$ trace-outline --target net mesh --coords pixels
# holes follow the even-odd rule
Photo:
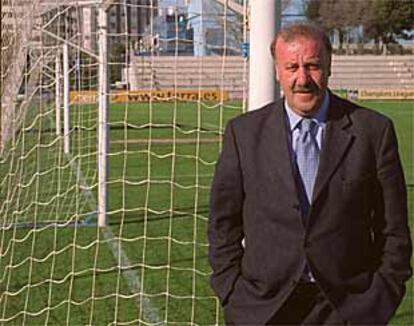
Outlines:
[[[1,0],[1,95],[2,99],[0,144],[0,322],[14,324],[117,324],[121,325],[180,324],[206,325],[223,323],[220,304],[208,285],[210,270],[207,260],[207,237],[208,193],[215,164],[220,150],[224,127],[229,119],[246,111],[248,59],[248,1],[166,0],[79,1],[57,0]],[[330,85],[345,96],[343,88],[355,87],[357,78],[362,88],[378,84],[406,89],[412,86],[398,84],[401,78],[390,79],[395,65],[402,68],[405,76],[414,70],[406,58],[379,58],[351,59],[337,56],[334,60],[333,74]],[[107,11],[108,66],[108,121],[107,226],[97,227],[99,195],[99,71],[100,65],[98,12],[103,8]],[[377,109],[392,117],[396,125],[406,177],[411,213],[413,209],[412,101],[368,102],[362,104]],[[407,294],[394,320],[396,324],[412,324],[413,283],[409,283]],[[381,79],[375,65],[391,67]],[[291,1],[282,1],[282,8],[286,8]]]
[[[18,324],[188,324],[216,324],[222,322],[219,305],[208,284],[207,242],[206,235],[208,191],[226,120],[245,111],[247,65],[238,45],[246,34],[246,17],[223,4],[204,1],[143,1],[135,0],[101,3],[97,1],[9,1],[2,2],[2,155],[0,159],[0,288],[0,321]],[[98,89],[99,85],[98,12],[102,5],[107,9],[109,93],[108,131],[109,145],[107,190],[107,227],[97,228],[98,178]],[[11,75],[18,78],[11,84]]]

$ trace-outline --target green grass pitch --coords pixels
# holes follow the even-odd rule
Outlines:
[[[55,140],[53,113],[45,108],[40,119],[32,120],[28,116],[25,131],[17,138],[13,156],[0,166],[0,197],[3,215],[7,212],[0,235],[0,319],[11,324],[68,324],[72,325],[137,324],[138,320],[149,323],[154,313],[159,320],[172,325],[193,323],[203,325],[223,323],[219,306],[208,284],[210,270],[207,260],[207,244],[206,231],[208,211],[208,194],[215,163],[221,148],[219,138],[228,120],[242,112],[240,104],[211,106],[194,103],[112,104],[109,111],[110,134],[108,218],[113,237],[109,237],[93,225],[97,191],[96,148],[96,106],[85,105],[71,107],[71,157],[62,154],[62,139]],[[414,102],[402,101],[398,102],[366,102],[362,104],[380,111],[392,118],[396,126],[409,197],[410,224],[414,226],[414,160],[412,146],[414,114]],[[410,281],[404,301],[392,322],[393,326],[414,324],[413,309],[414,283]],[[121,247],[128,264],[113,252]],[[67,225],[55,226],[52,221]]]

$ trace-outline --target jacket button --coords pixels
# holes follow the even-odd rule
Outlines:
[[[306,248],[310,248],[312,246],[310,241],[306,240],[304,244],[305,249]]]
[[[298,204],[294,204],[293,207],[293,209],[298,210],[300,210],[300,205]]]

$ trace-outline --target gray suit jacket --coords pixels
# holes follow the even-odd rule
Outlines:
[[[209,258],[213,271],[210,281],[224,308],[225,320],[240,324],[264,324],[274,314],[291,292],[300,279],[306,260],[319,286],[346,321],[352,324],[386,324],[396,310],[405,292],[404,282],[410,277],[411,242],[407,218],[406,188],[397,148],[397,142],[392,122],[382,115],[360,107],[330,94],[330,107],[311,208],[303,223],[289,152],[283,102],[274,103],[231,120],[225,131],[223,149],[217,165],[211,190],[208,234],[209,238]],[[241,242],[244,237],[245,247]]]

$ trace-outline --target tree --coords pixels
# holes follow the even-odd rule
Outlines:
[[[358,0],[349,0],[345,1],[341,0],[308,0],[306,3],[306,9],[305,13],[309,20],[316,22],[324,28],[330,33],[337,33],[339,40],[339,49],[343,49],[343,44],[345,40],[345,36],[349,33],[350,29],[355,28],[361,25],[363,20],[371,16],[367,16],[370,0],[366,1]]]
[[[344,37],[350,29],[362,26],[364,30],[364,35],[366,39],[374,39],[376,43],[382,43],[385,50],[389,43],[395,43],[397,38],[404,38],[408,39],[414,36],[408,32],[414,28],[414,0],[349,0],[345,1],[341,0],[307,0],[306,5],[306,14],[309,19],[318,23],[329,32],[336,32],[339,37],[339,48],[341,49],[344,41]]]
[[[349,25],[347,19],[349,15],[347,13],[347,1],[333,0],[310,0],[307,7],[306,14],[310,20],[316,22],[326,29],[327,33],[337,33],[339,37],[339,49],[342,49],[344,39],[344,35],[346,32],[346,28]]]
[[[386,53],[389,44],[397,42],[396,38],[413,39],[413,34],[408,32],[414,28],[414,0],[370,0],[370,19],[365,20],[362,25],[367,36],[375,40],[376,43],[382,43],[383,47],[383,52]]]

